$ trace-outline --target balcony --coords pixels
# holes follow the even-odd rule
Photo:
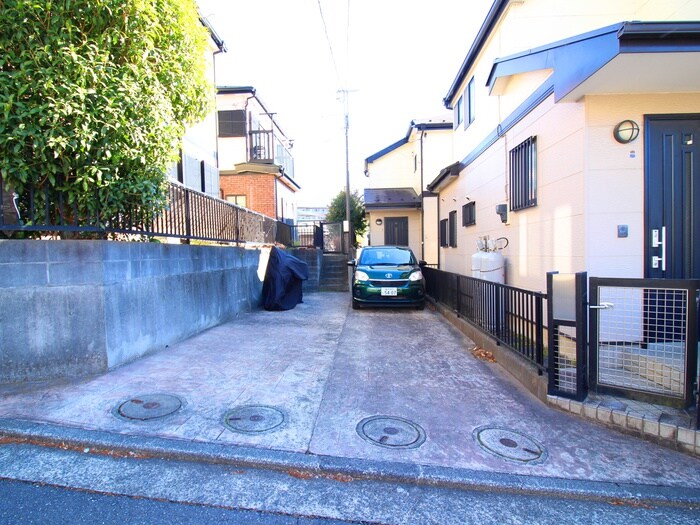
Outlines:
[[[250,137],[249,161],[258,163],[275,164],[281,166],[288,177],[294,178],[294,169],[293,158],[287,147],[276,137],[272,131],[264,130],[250,131],[249,135]]]

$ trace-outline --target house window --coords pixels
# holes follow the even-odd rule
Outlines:
[[[444,219],[440,221],[440,247],[448,247],[448,219]]]
[[[245,137],[247,133],[246,126],[246,115],[245,110],[224,110],[222,111],[218,111],[218,133],[219,137]]]
[[[458,127],[463,121],[463,96],[461,96],[458,101],[456,106],[455,107],[455,126]]]
[[[536,137],[530,137],[509,152],[510,160],[510,207],[511,211],[516,211],[537,205],[536,193],[537,185],[537,160]]]
[[[239,206],[245,208],[247,203],[246,195],[226,195],[226,201]]]
[[[465,94],[466,118],[464,124],[465,129],[474,121],[475,117],[475,86],[474,77],[472,77],[468,83]]]
[[[462,206],[462,226],[467,227],[465,226],[476,225],[475,206],[475,202],[473,201]]]
[[[449,212],[449,247],[457,247],[457,224],[456,220],[457,212],[456,210]]]

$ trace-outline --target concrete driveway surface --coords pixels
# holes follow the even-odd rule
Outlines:
[[[358,462],[362,465],[410,465],[418,469],[443,468],[440,472],[470,472],[477,477],[491,473],[531,477],[541,480],[576,480],[647,486],[672,491],[684,490],[700,502],[700,460],[548,407],[525,390],[498,365],[472,356],[473,343],[432,310],[351,310],[347,293],[305,294],[304,303],[287,312],[257,311],[240,315],[236,319],[98,377],[55,385],[3,390],[0,400],[0,434],[38,428],[65,429],[66,436],[100,431],[102,436],[129,436],[131,447],[138,439],[163,438],[180,451],[203,444],[215,444],[222,450],[288,454],[300,458],[335,458],[334,462]]]

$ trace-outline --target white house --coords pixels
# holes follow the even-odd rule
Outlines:
[[[455,113],[453,162],[430,181],[427,188],[440,195],[439,219],[443,226],[439,262],[441,269],[467,275],[478,237],[506,238],[506,283],[529,289],[544,290],[547,271],[583,272],[602,277],[700,278],[700,42],[700,2],[693,0],[570,0],[495,0],[443,101]]]
[[[188,128],[184,137],[179,159],[176,165],[171,169],[170,178],[179,182],[190,188],[200,191],[214,197],[220,197],[218,168],[216,111],[212,110],[201,122],[195,124]],[[200,18],[201,22],[209,32],[210,38],[209,51],[204,58],[207,64],[207,74],[212,86],[215,86],[215,55],[227,51],[225,44],[208,21],[204,18]]]
[[[294,161],[291,151],[294,142],[284,133],[274,113],[269,111],[252,86],[224,86],[217,88],[218,139],[221,197],[234,203],[287,223],[295,224],[297,216],[297,192],[301,189],[294,177]]]
[[[369,229],[369,243],[375,245],[403,245],[411,247],[417,257],[431,264],[437,264],[438,253],[437,232],[434,226],[437,220],[437,195],[426,191],[426,185],[445,163],[452,159],[452,123],[449,117],[412,121],[405,136],[396,142],[365,159],[365,175],[369,178],[368,186],[364,191],[364,200]]]

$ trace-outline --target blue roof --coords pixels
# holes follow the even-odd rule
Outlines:
[[[526,72],[548,69],[552,69],[555,101],[559,101],[620,54],[631,53],[700,52],[700,22],[623,22],[496,60],[493,65],[486,84],[491,91],[499,78]]]
[[[422,121],[412,120],[405,137],[401,139],[365,159],[365,165],[369,164],[373,162],[387,154],[408,143],[411,134],[414,129],[419,131],[436,130],[451,130],[453,126],[452,122],[450,121],[435,122],[430,120]]]

